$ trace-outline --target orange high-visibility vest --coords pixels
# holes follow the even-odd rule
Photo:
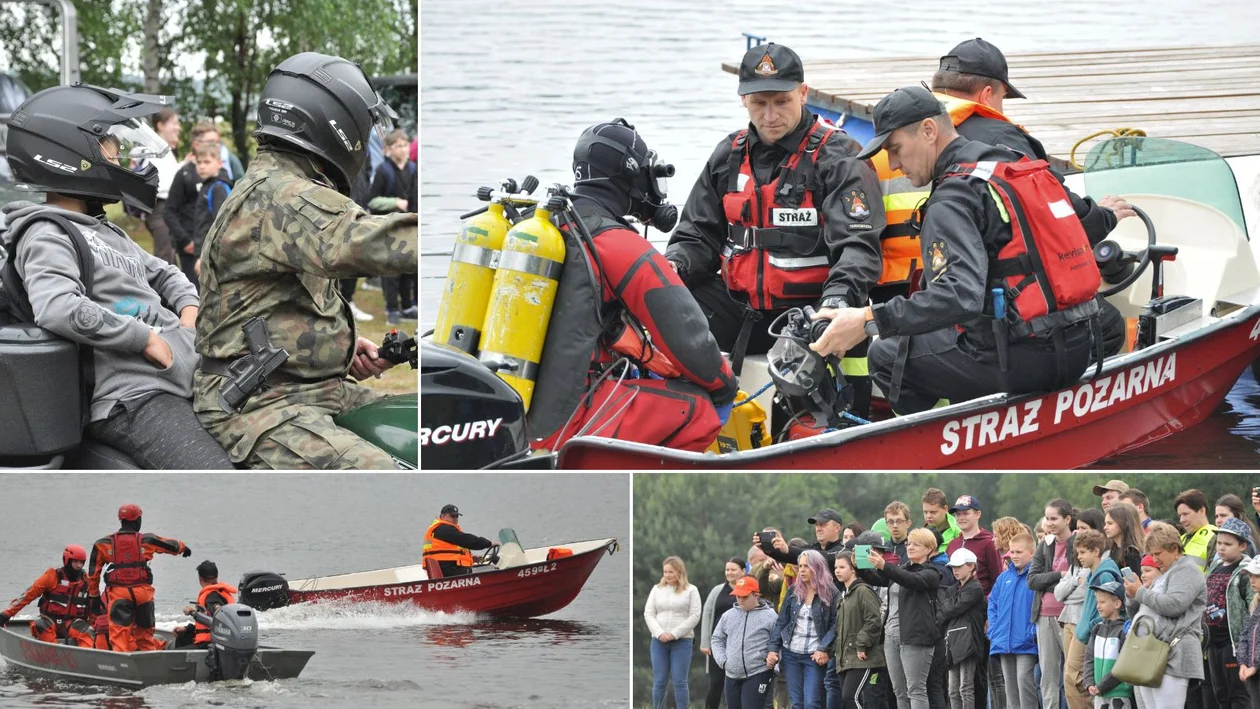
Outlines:
[[[920,266],[921,252],[918,233],[910,223],[916,209],[924,203],[931,194],[929,187],[914,187],[903,172],[889,170],[887,152],[882,150],[871,159],[881,185],[886,216],[887,226],[881,238],[883,270],[877,285],[894,285],[908,282],[914,270]],[[1010,122],[1003,114],[983,104],[935,92],[935,96],[945,105],[955,127],[974,114],[1003,121]]]
[[[469,550],[436,538],[433,533],[440,525],[448,525],[453,527],[458,531],[463,531],[458,525],[439,519],[435,519],[426,532],[422,552],[422,559],[434,559],[440,562],[455,562],[462,567],[473,567],[473,557]]]

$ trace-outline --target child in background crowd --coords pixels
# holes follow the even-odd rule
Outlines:
[[[1119,655],[1120,649],[1129,629],[1128,624],[1122,613],[1125,593],[1122,583],[1115,581],[1107,581],[1090,587],[1095,593],[1096,611],[1101,619],[1091,630],[1086,647],[1086,654],[1083,668],[1085,684],[1096,709],[1130,709],[1134,707],[1134,692],[1131,686],[1116,679],[1110,673]]]

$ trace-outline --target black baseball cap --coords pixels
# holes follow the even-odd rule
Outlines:
[[[912,86],[897,89],[879,101],[874,108],[873,121],[876,134],[856,157],[860,160],[868,159],[879,152],[890,134],[895,130],[941,114],[946,111],[944,105],[927,89],[921,86]]]
[[[804,80],[803,65],[799,56],[788,47],[772,43],[754,47],[748,50],[742,59],[739,71],[738,93],[740,96],[762,92],[781,92],[795,90]]]
[[[979,38],[963,41],[940,59],[939,70],[945,72],[972,74],[998,80],[1005,84],[1007,91],[1007,98],[1021,99],[1027,97],[1009,83],[1007,63],[1003,53],[995,46]]]
[[[814,517],[807,519],[808,524],[814,525],[829,521],[833,521],[839,524],[843,524],[841,516],[836,510],[829,508],[821,509]]]
[[[440,515],[452,515],[456,517],[462,516],[458,509],[455,505],[451,504],[447,504],[441,508]]]

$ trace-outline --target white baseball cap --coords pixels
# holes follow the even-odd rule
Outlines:
[[[964,547],[955,551],[950,557],[947,565],[951,567],[958,567],[969,563],[973,564],[977,563],[977,557],[972,551]]]

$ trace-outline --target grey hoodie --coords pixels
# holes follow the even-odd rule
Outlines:
[[[753,611],[745,611],[737,605],[723,614],[716,624],[711,640],[712,657],[717,665],[723,669],[727,677],[734,679],[743,679],[770,670],[765,661],[770,649],[770,640],[779,616],[764,598]]]
[[[19,240],[15,265],[28,293],[36,324],[62,337],[94,348],[96,383],[90,414],[91,421],[105,420],[116,403],[160,391],[191,399],[193,372],[199,363],[194,347],[195,330],[179,327],[179,310],[199,303],[195,288],[179,269],[145,252],[117,227],[86,215],[26,201],[17,201],[0,208],[0,241],[7,247],[28,218],[50,210],[77,225],[94,254],[94,299],[86,299],[75,251],[68,237],[51,221],[38,221]],[[170,346],[174,364],[161,370],[142,355],[150,331],[155,331]],[[163,298],[174,310],[163,306]]]

